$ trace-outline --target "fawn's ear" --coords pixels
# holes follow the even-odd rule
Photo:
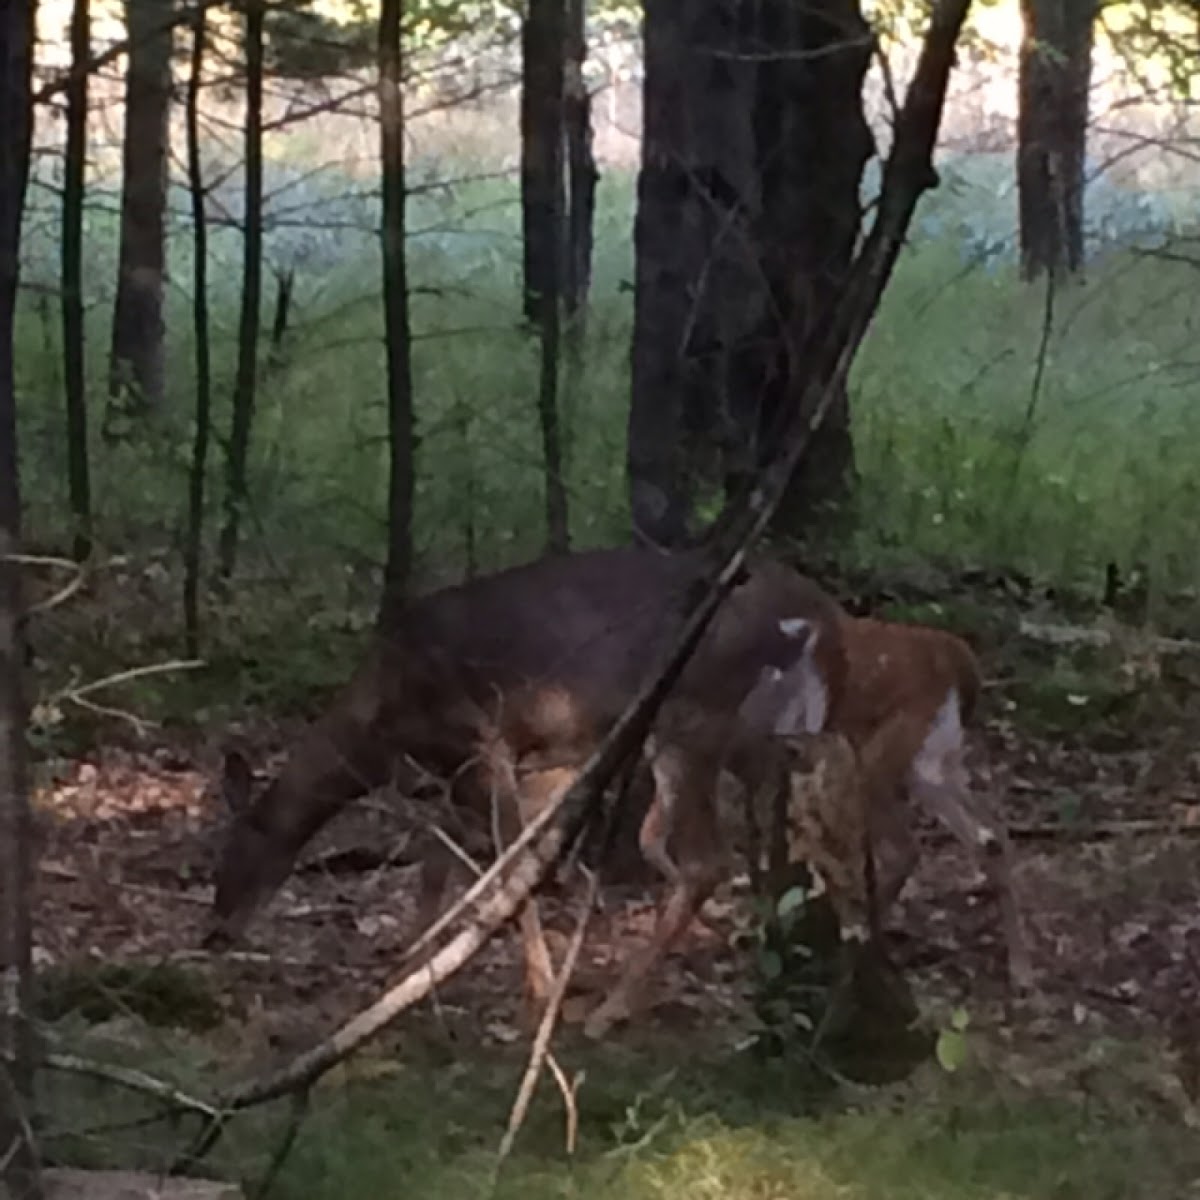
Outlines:
[[[241,815],[249,810],[253,785],[253,774],[245,757],[238,750],[229,750],[224,756],[221,790],[222,798],[235,817]]]

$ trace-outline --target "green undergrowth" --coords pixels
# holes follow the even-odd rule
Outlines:
[[[40,1019],[54,1021],[72,1013],[89,1022],[101,1022],[114,1017],[129,1016],[140,1018],[153,1026],[166,1026],[204,1031],[220,1024],[225,1013],[203,976],[173,963],[107,963],[61,965],[36,974],[34,1008]]]
[[[1092,1200],[1187,1196],[1196,1182],[1200,1156],[1193,1136],[1172,1117],[1147,1106],[1131,1092],[1119,1103],[1100,1103],[1006,1082],[970,1062],[951,1076],[932,1064],[903,1086],[843,1094],[817,1081],[799,1063],[761,1063],[747,1056],[655,1042],[644,1036],[584,1049],[569,1042],[558,1050],[566,1070],[579,1078],[576,1152],[567,1155],[562,1099],[550,1079],[543,1080],[513,1154],[496,1177],[496,1154],[522,1068],[523,1050],[471,1048],[455,1055],[401,1035],[397,1045],[338,1072],[315,1090],[299,1136],[275,1184],[280,1200],[324,1200],[348,1196],[543,1197],[746,1200],[946,1198]],[[206,1171],[252,1181],[261,1176],[290,1115],[286,1105],[233,1120]],[[59,1159],[96,1165],[129,1161],[130,1149],[116,1133],[81,1137],[102,1086],[72,1082],[69,1101],[56,1083],[59,1121],[69,1117],[74,1133],[50,1141]],[[171,1135],[137,1130],[138,1159],[150,1166],[178,1146],[188,1126],[182,1121]],[[188,1074],[207,1083],[234,1070],[227,1060],[214,1072],[194,1050]],[[129,1114],[109,1099],[104,1114],[111,1121]]]
[[[831,587],[857,571],[885,581],[936,563],[949,580],[962,568],[1014,573],[1094,606],[1110,564],[1142,581],[1144,617],[1160,628],[1188,635],[1200,628],[1194,531],[1200,496],[1194,457],[1200,419],[1194,403],[1194,270],[1187,264],[1113,251],[1058,295],[1048,337],[1043,326],[1044,294],[1021,283],[1011,267],[972,264],[956,227],[963,206],[999,211],[989,162],[967,156],[954,162],[954,187],[929,196],[851,377],[857,475],[852,532],[837,541]],[[260,704],[281,713],[308,712],[353,667],[379,588],[387,481],[382,326],[371,204],[339,197],[336,171],[324,168],[320,230],[268,232],[271,263],[297,265],[292,327],[277,357],[264,348],[250,465],[251,494],[238,572],[228,597],[205,596],[204,669],[138,680],[96,698],[166,722],[207,724]],[[543,510],[536,408],[538,349],[519,314],[520,230],[515,177],[482,177],[478,164],[452,158],[417,165],[464,181],[410,199],[417,459],[414,583],[423,590],[532,557],[543,547]],[[117,223],[100,208],[87,217],[88,376],[93,404],[93,477],[98,538],[97,577],[68,610],[34,621],[34,644],[43,657],[38,693],[179,655],[182,640],[180,567],[194,385],[187,228],[172,232],[167,411],[112,445],[99,436]],[[594,279],[582,360],[563,367],[563,418],[573,542],[581,548],[626,538],[625,453],[630,371],[633,174],[616,169],[604,172],[598,198]],[[58,315],[34,289],[24,297],[19,326],[22,468],[31,548],[61,553],[67,542]],[[207,514],[210,552],[221,516],[223,455],[233,377],[240,244],[235,230],[213,230],[214,431]],[[932,594],[890,605],[894,615],[946,625],[1001,649],[1012,625],[1004,603],[961,596],[939,583]],[[54,212],[46,210],[26,242],[28,276],[35,281],[57,270]],[[93,718],[67,705],[56,727],[78,742]],[[281,143],[270,170],[302,176],[306,167]],[[1065,729],[1073,714],[1033,697]]]

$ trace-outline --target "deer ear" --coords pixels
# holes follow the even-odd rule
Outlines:
[[[776,735],[791,736],[801,733],[817,734],[824,729],[828,715],[828,689],[819,663],[815,656],[819,633],[814,629],[803,653],[794,665],[783,674],[783,702],[775,718],[773,731]]]
[[[253,774],[245,757],[237,749],[225,752],[221,790],[222,796],[226,804],[235,816],[241,815],[249,810],[253,783]]]

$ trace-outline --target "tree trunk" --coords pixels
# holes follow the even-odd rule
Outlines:
[[[246,73],[246,108],[244,134],[245,169],[242,290],[239,325],[238,353],[226,469],[225,521],[218,543],[220,578],[227,580],[234,571],[242,512],[247,499],[247,465],[256,394],[262,265],[262,150],[263,98],[264,0],[246,0],[244,30]]]
[[[736,492],[755,477],[810,376],[813,348],[823,336],[828,313],[843,288],[860,223],[859,182],[872,143],[862,112],[861,87],[870,54],[869,32],[855,0],[822,0],[804,7],[787,0],[648,0],[645,9],[644,131],[635,238],[637,263],[629,449],[630,502],[637,535],[670,546],[692,540],[695,509]],[[819,498],[838,494],[853,458],[844,396],[831,415],[780,519],[788,527]]]
[[[29,1020],[32,936],[30,902],[32,832],[25,764],[24,646],[20,570],[13,558],[20,546],[21,505],[18,474],[17,427],[14,362],[14,334],[21,226],[31,139],[31,78],[36,4],[11,1],[0,9],[0,128],[6,132],[0,140],[0,969],[5,981],[5,1001],[0,1007],[0,1051],[12,1061],[0,1074],[0,1184],[14,1196],[41,1196],[36,1147],[30,1127],[34,1097],[34,1034]]]
[[[676,546],[694,539],[694,510],[719,499],[738,440],[733,419],[740,403],[732,391],[744,385],[740,358],[753,354],[766,296],[754,237],[760,202],[751,117],[757,63],[743,39],[746,7],[742,0],[646,0],[644,28],[643,141],[635,229],[635,302],[628,449],[630,500],[635,536],[658,545]]]
[[[206,7],[197,5],[193,14],[192,42],[186,103],[187,172],[193,229],[193,320],[196,372],[195,425],[189,477],[188,527],[185,541],[183,600],[186,648],[190,657],[198,657],[200,637],[199,600],[203,535],[204,498],[211,424],[211,372],[207,283],[207,259],[208,251],[204,183],[200,150],[199,99],[203,67],[206,51]]]
[[[402,44],[403,0],[382,0],[378,42],[379,99],[381,132],[382,215],[381,238],[387,371],[389,459],[388,512],[388,548],[381,615],[386,624],[399,609],[407,588],[412,562],[412,532],[414,485],[414,430],[406,251],[406,179]]]
[[[88,68],[90,52],[90,0],[74,0],[70,29],[71,65],[66,97],[66,139],[62,205],[61,294],[68,489],[73,522],[73,555],[81,562],[91,553],[91,509],[87,401],[85,387],[85,332],[82,284],[83,210],[87,145],[88,93]]]
[[[562,291],[565,311],[575,336],[580,338],[591,278],[595,197],[598,174],[592,147],[591,100],[582,74],[587,53],[586,28],[587,0],[567,0],[563,106],[567,167],[567,220]]]
[[[832,312],[845,287],[862,220],[860,189],[863,170],[874,148],[863,110],[862,87],[873,44],[857,0],[824,0],[804,6],[789,0],[758,0],[755,41],[760,57],[753,113],[756,166],[762,198],[756,238],[768,298],[752,353],[740,360],[746,375],[730,395],[740,403],[735,418],[741,455],[727,478],[727,492],[736,492],[750,482],[740,473],[748,465],[755,474],[770,456],[791,411],[807,384]],[[824,524],[827,512],[845,498],[853,471],[853,453],[847,397],[844,388],[825,417],[799,475],[794,479],[776,517],[775,527],[793,535]]]
[[[143,415],[161,410],[165,389],[164,344],[165,226],[168,176],[173,16],[170,0],[126,0],[125,9],[129,43],[124,116],[122,205],[118,279],[113,321],[106,434],[114,437],[124,414]]]
[[[523,75],[521,105],[523,224],[525,261],[525,310],[527,318],[538,322],[541,350],[538,406],[543,446],[547,548],[552,552],[566,552],[570,542],[560,429],[558,387],[561,332],[560,309],[563,273],[564,209],[564,61],[566,30],[565,0],[531,0],[523,26]]]
[[[1020,52],[1018,84],[1019,99],[1017,168],[1022,276],[1029,281],[1046,272],[1053,277],[1080,272],[1084,264],[1084,196],[1090,79],[1097,0],[1021,0],[1024,34]]]

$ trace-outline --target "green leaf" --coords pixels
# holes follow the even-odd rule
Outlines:
[[[965,1064],[967,1057],[967,1044],[965,1034],[959,1029],[945,1029],[940,1032],[936,1045],[936,1056],[939,1063],[947,1073],[953,1073]]]
[[[779,954],[773,950],[764,950],[759,956],[759,971],[768,980],[778,979],[782,971],[782,962]]]
[[[777,904],[776,911],[777,917],[782,920],[803,905],[806,899],[806,892],[804,888],[798,886],[789,889],[781,896]]]
[[[950,1026],[953,1030],[961,1032],[965,1031],[969,1024],[969,1014],[965,1008],[959,1007],[954,1010],[950,1020]]]

